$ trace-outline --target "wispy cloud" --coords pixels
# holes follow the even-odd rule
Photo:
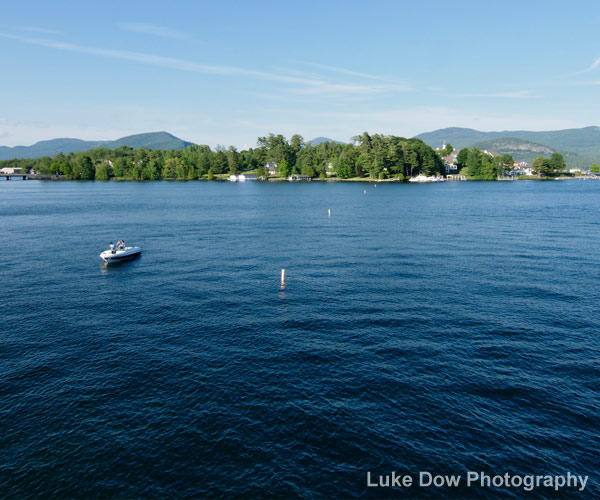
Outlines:
[[[595,69],[599,66],[600,66],[600,57],[593,62],[587,70],[587,71],[591,71]]]
[[[407,86],[389,84],[385,85],[377,84],[372,85],[337,83],[322,82],[296,90],[295,93],[308,95],[321,94],[360,94],[364,95],[373,94],[377,94],[393,92],[408,92],[414,89]]]
[[[181,39],[187,37],[182,33],[178,32],[170,28],[149,23],[131,22],[119,23],[118,26],[123,30],[131,32],[147,34],[164,38]]]
[[[291,62],[293,62],[320,69],[336,73],[367,79],[389,82],[393,81],[391,79],[379,76],[347,69],[345,68],[317,63],[299,60],[295,60]]]
[[[336,66],[329,65],[299,60],[293,60],[293,62],[333,73],[349,76],[356,78],[370,80],[384,83],[377,85],[354,85],[360,93],[364,93],[401,92],[407,92],[415,90],[409,84],[404,81],[399,81],[395,79],[389,78],[383,76],[370,74]]]
[[[313,78],[307,78],[283,74],[279,72],[269,72],[224,65],[210,65],[187,60],[145,53],[84,46],[55,40],[27,37],[5,33],[0,33],[0,37],[19,41],[25,43],[68,52],[80,53],[98,56],[131,61],[172,69],[203,74],[246,77],[262,80],[285,83],[297,86],[292,90],[298,93],[315,94],[340,93],[351,94],[360,94],[392,92],[404,92],[411,89],[399,84],[373,85],[360,85],[348,83],[333,83],[317,77]]]
[[[531,90],[521,90],[517,91],[508,92],[490,93],[478,93],[462,94],[461,97],[476,97],[499,98],[513,98],[517,99],[524,98],[531,98],[536,97]]]
[[[591,86],[600,86],[600,80],[591,80],[593,81],[588,81],[572,82],[568,85],[573,86],[584,86],[582,87]]]
[[[32,26],[23,26],[16,28],[22,31],[24,31],[43,34],[50,35],[64,35],[64,32],[57,30]]]

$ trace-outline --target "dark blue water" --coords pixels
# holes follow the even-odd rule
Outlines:
[[[57,498],[290,497],[315,498],[375,497],[432,498],[590,498],[600,495],[600,332],[599,298],[600,183],[594,181],[432,184],[426,185],[207,183],[0,182],[0,496]],[[462,474],[475,470],[495,474],[589,474],[587,490],[539,488],[527,495],[522,488],[367,488],[367,472],[374,474]],[[143,247],[143,256],[132,263],[105,268],[98,253],[120,238]],[[286,268],[286,290],[279,291],[280,269]]]

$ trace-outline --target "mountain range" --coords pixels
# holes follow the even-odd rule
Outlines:
[[[101,147],[115,149],[121,146],[128,146],[134,148],[146,148],[154,150],[180,150],[194,143],[183,140],[167,132],[162,131],[132,135],[110,141],[88,141],[70,138],[62,138],[40,141],[30,146],[18,146],[12,147],[0,146],[0,160],[31,158],[38,158],[46,156],[53,157],[59,153],[65,154],[84,151]],[[308,142],[314,146],[324,142],[345,143],[324,137],[318,137]]]
[[[500,154],[508,153],[512,155],[515,160],[524,160],[530,162],[539,155],[547,156],[555,152],[562,153],[568,166],[588,168],[591,164],[600,161],[600,127],[591,126],[583,128],[541,132],[520,130],[510,131],[481,132],[473,129],[452,127],[437,130],[420,134],[416,136],[432,147],[441,147],[444,142],[459,150],[466,147],[476,147]]]
[[[133,135],[110,141],[86,141],[78,139],[64,138],[55,139],[37,142],[31,146],[18,146],[12,147],[0,146],[0,160],[4,160],[16,158],[37,158],[45,156],[52,157],[59,153],[67,154],[73,152],[78,152],[101,147],[115,149],[121,146],[128,146],[134,148],[143,148],[169,150],[180,150],[193,143],[182,140],[166,132],[153,132]]]
[[[524,160],[530,162],[539,155],[548,156],[555,152],[561,153],[569,167],[581,167],[588,168],[592,163],[600,162],[600,127],[592,126],[583,128],[541,132],[523,130],[484,132],[466,128],[450,127],[420,134],[416,136],[432,147],[441,147],[443,143],[450,144],[457,150],[467,147],[476,147],[500,154],[510,153],[517,161]],[[171,150],[180,150],[193,143],[178,138],[167,132],[153,132],[133,135],[110,141],[87,141],[65,138],[41,141],[31,146],[0,147],[0,160],[19,158],[36,158],[44,156],[54,156],[59,153],[66,154],[101,147],[115,149],[121,146],[140,148]],[[324,137],[318,137],[308,142],[314,146],[323,142],[344,143]]]

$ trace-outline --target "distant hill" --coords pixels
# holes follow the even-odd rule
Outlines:
[[[106,147],[110,149],[115,149],[121,146],[128,146],[134,148],[145,148],[154,149],[177,150],[184,149],[186,146],[194,144],[182,140],[166,132],[154,132],[133,135],[112,141],[86,141],[78,139],[63,138],[43,141],[38,142],[31,146],[18,146],[12,147],[0,146],[0,160],[4,160],[16,158],[37,158],[45,156],[52,157],[59,153],[67,154],[73,152],[78,152],[101,147]]]
[[[341,141],[337,141],[329,138],[323,137],[318,137],[309,141],[307,142],[313,146],[315,146],[321,143],[328,142],[332,142],[338,144],[345,144],[345,143]]]
[[[475,143],[473,146],[483,150],[487,150],[501,154],[507,153],[512,154],[516,152],[522,152],[542,154],[551,154],[555,151],[544,145],[530,141],[509,137],[501,137],[503,138],[491,139]]]
[[[553,149],[541,144],[526,140],[508,137],[501,137],[503,138],[492,139],[475,143],[471,147],[476,147],[482,150],[486,150],[496,154],[501,155],[508,153],[517,161],[525,161],[532,163],[535,158],[541,155],[547,157],[556,152],[561,153],[565,159],[567,164],[573,166],[586,166],[588,163],[586,159],[576,154],[571,152]]]
[[[155,132],[151,133],[145,133],[128,136],[109,142],[103,145],[111,149],[115,149],[121,146],[128,146],[135,149],[140,148],[146,148],[154,150],[180,150],[186,147],[195,144],[178,138],[167,132]]]
[[[48,140],[38,142],[31,146],[16,146],[14,147],[0,146],[0,160],[4,160],[16,158],[37,158],[45,156],[54,156],[61,152],[66,153],[84,151],[102,146],[107,141],[86,141],[77,139],[63,138],[58,139]]]
[[[564,155],[569,166],[588,167],[591,163],[600,161],[600,127],[593,126],[584,128],[542,132],[524,131],[481,132],[473,129],[452,127],[425,133],[415,136],[433,147],[440,147],[444,141],[450,144],[456,149],[476,146],[481,148],[481,144],[486,144],[495,139],[501,139],[505,145],[512,145],[515,149],[504,151],[511,153],[515,159],[528,160],[546,152],[536,151],[537,147],[546,148],[551,152],[558,152]],[[483,149],[493,150],[493,148],[483,147]]]

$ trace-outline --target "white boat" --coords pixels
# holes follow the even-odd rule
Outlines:
[[[100,258],[106,263],[114,263],[127,261],[132,260],[138,257],[141,253],[141,248],[136,246],[132,247],[116,247],[115,248],[106,250],[100,253]]]
[[[439,182],[444,181],[447,180],[440,176],[436,177],[437,176],[429,176],[429,177],[422,174],[420,174],[415,177],[410,178],[408,182],[416,182],[420,183],[429,182]]]

